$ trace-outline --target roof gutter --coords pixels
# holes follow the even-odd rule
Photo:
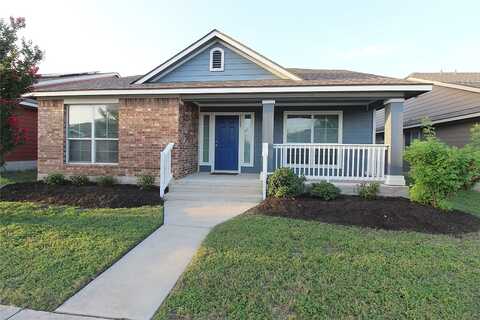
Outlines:
[[[161,95],[184,94],[222,94],[251,93],[299,93],[322,92],[379,92],[383,91],[392,92],[427,92],[432,90],[432,85],[426,84],[416,84],[414,85],[349,85],[327,86],[289,86],[267,87],[227,87],[205,88],[164,88],[150,89],[146,88],[132,89],[87,90],[55,91],[40,91],[28,93],[23,97],[51,97],[74,96],[100,96],[123,95]]]
[[[428,80],[417,78],[416,78],[411,77],[406,79],[408,80],[425,83],[430,83],[439,86],[456,89],[473,92],[478,93],[480,93],[480,88],[478,88],[462,85],[447,83],[438,81]]]

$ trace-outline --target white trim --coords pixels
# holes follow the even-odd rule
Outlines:
[[[419,78],[415,78],[411,77],[413,78],[407,78],[407,80],[417,81],[418,82],[434,84],[435,85],[444,87],[456,89],[473,92],[478,93],[480,93],[480,88],[472,87],[464,85],[462,85],[447,83],[438,81],[421,79]]]
[[[213,113],[209,112],[200,112],[199,115],[199,166],[212,165],[212,155],[215,155],[212,151],[212,146],[213,148],[212,142],[214,137],[213,136],[213,128],[214,124],[213,117]],[[205,115],[209,115],[209,139],[208,137],[209,145],[209,151],[208,162],[204,162],[203,159],[203,135],[204,121],[204,117]]]
[[[274,100],[262,100],[262,105],[269,104],[275,104],[276,101]]]
[[[246,54],[259,63],[264,65],[272,72],[283,76],[283,78],[295,80],[300,80],[302,79],[290,72],[257,53],[233,39],[214,29],[213,31],[165,62],[139,79],[134,82],[134,84],[141,84],[163,71],[208,42],[214,38],[218,38],[228,44],[240,51]]]
[[[89,90],[67,91],[39,91],[26,94],[22,97],[46,97],[79,96],[128,95],[158,95],[181,94],[208,94],[261,93],[302,93],[325,92],[375,92],[380,91],[394,92],[431,91],[432,85],[342,85],[337,86],[290,86],[268,87],[228,87],[206,88],[174,88],[152,89],[129,89],[107,90]]]
[[[38,108],[38,104],[35,100],[31,101],[22,100],[19,104],[26,107],[37,108]]]
[[[224,64],[225,58],[224,60],[225,55],[224,51],[222,48],[218,47],[215,47],[210,50],[209,58],[210,56],[209,65],[209,71],[214,72],[223,72],[224,70]],[[219,68],[214,68],[213,65],[213,53],[216,51],[220,51],[221,55],[221,67]]]
[[[390,104],[393,103],[404,103],[405,101],[405,99],[403,98],[392,98],[394,99],[389,99],[384,101],[384,105]]]
[[[64,104],[73,104],[71,105],[80,104],[118,104],[119,102],[119,98],[112,98],[100,97],[96,98],[96,97],[92,98],[86,97],[76,97],[72,98],[68,98],[64,99]]]
[[[255,156],[254,156],[255,134],[255,113],[253,112],[242,112],[240,122],[240,153],[241,167],[254,167]],[[251,132],[252,142],[250,146],[250,161],[249,163],[245,162],[243,157],[244,155],[245,138],[244,131],[244,126],[245,116],[250,114],[252,123]]]
[[[320,111],[312,110],[308,111],[285,111],[283,117],[283,144],[306,144],[304,143],[295,143],[287,142],[287,119],[288,115],[309,115],[313,118],[314,115],[338,115],[339,120],[338,127],[338,142],[333,144],[343,144],[343,111],[333,110]],[[312,121],[311,137],[311,141],[306,143],[313,143],[314,132],[313,127],[313,123]]]
[[[106,104],[91,104],[87,105],[75,104],[65,104],[67,111],[66,122],[65,120],[66,140],[65,142],[66,146],[66,154],[65,163],[68,165],[118,165],[118,157],[116,162],[96,162],[96,155],[95,151],[96,145],[96,141],[117,141],[119,148],[119,139],[117,134],[117,138],[95,138],[95,110],[99,107],[109,106]],[[77,107],[90,108],[91,116],[91,137],[87,138],[69,138],[69,131],[70,109],[72,107]],[[91,161],[87,162],[83,161],[69,161],[70,145],[70,141],[91,141]],[[119,150],[116,151],[119,157]]]

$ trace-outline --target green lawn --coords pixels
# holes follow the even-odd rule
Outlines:
[[[0,304],[13,305],[43,310],[53,310],[103,270],[117,260],[136,244],[146,237],[163,223],[163,212],[161,207],[146,207],[131,209],[109,209],[81,210],[70,207],[46,207],[30,203],[8,202],[0,202]]]
[[[36,179],[37,171],[35,170],[29,170],[27,171],[5,172],[0,172],[0,185],[4,185],[6,184],[22,182],[35,181]]]
[[[409,232],[392,232],[257,215],[242,215],[218,226],[210,233],[196,256],[170,295],[159,309],[155,319],[314,319],[480,319],[480,234],[469,234],[459,238],[443,235],[432,235]]]
[[[462,211],[471,213],[475,215],[480,216],[480,192],[472,191],[462,191],[457,194],[451,201],[454,209]]]

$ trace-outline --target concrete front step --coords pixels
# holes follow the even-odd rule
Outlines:
[[[231,186],[215,185],[195,184],[191,185],[191,184],[180,185],[176,184],[169,185],[169,192],[203,192],[236,193],[261,193],[262,191],[261,185],[245,186]]]
[[[211,192],[181,192],[178,191],[174,192],[170,192],[165,195],[165,200],[170,201],[176,200],[195,201],[201,201],[224,202],[234,201],[247,202],[258,202],[262,200],[262,197],[261,193],[252,193],[248,194],[236,193],[216,193],[212,194]]]

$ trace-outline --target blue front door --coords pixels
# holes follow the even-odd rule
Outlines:
[[[239,116],[221,115],[217,115],[215,118],[215,171],[238,171],[239,139]]]

